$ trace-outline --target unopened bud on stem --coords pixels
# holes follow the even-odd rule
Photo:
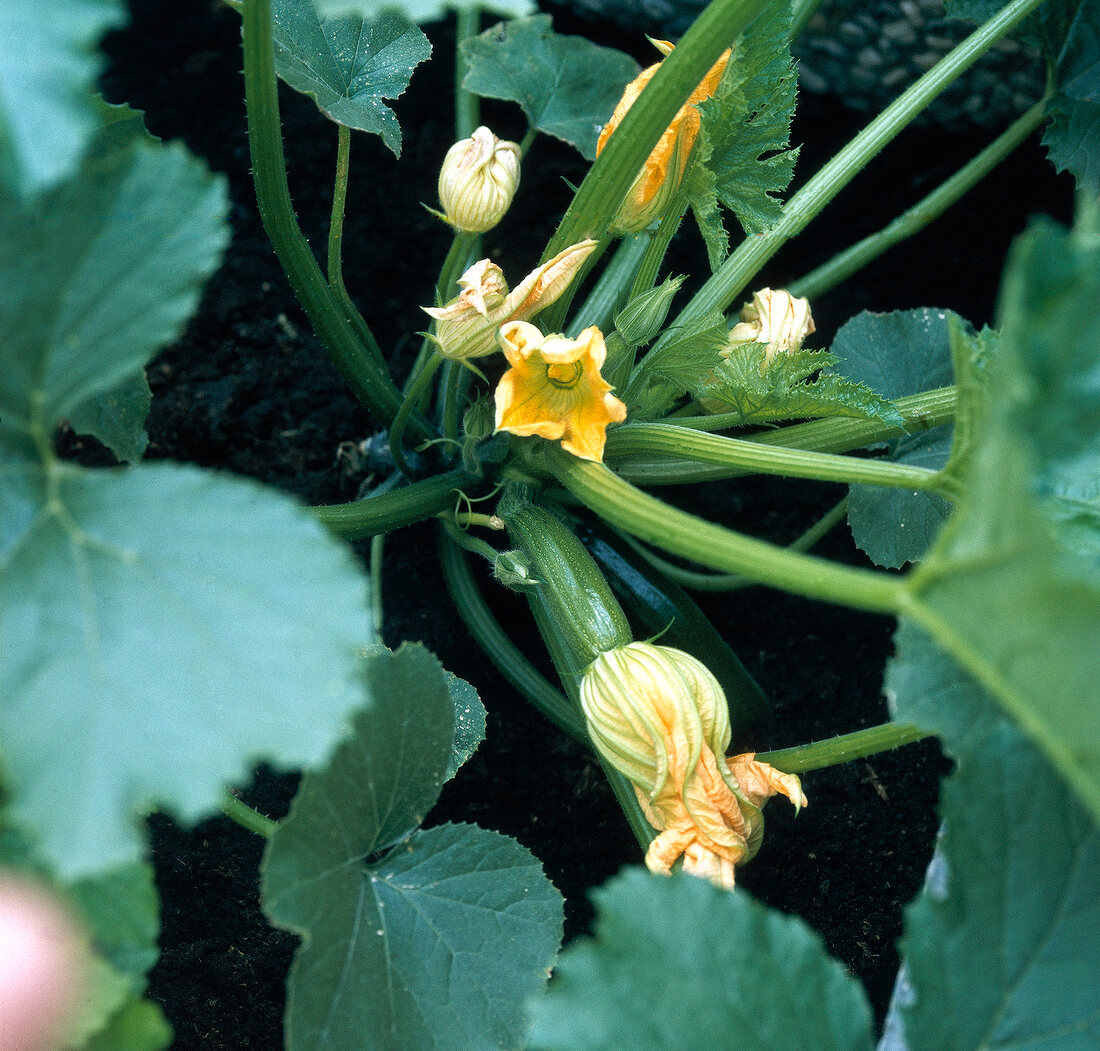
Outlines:
[[[480,126],[469,139],[458,141],[446,153],[439,176],[438,193],[446,221],[460,232],[481,233],[494,228],[508,210],[519,183],[521,154],[518,144],[498,139],[487,127]]]

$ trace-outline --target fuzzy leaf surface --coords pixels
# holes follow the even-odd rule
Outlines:
[[[550,15],[539,14],[498,25],[459,45],[469,70],[463,81],[464,88],[484,97],[518,102],[532,127],[575,146],[587,160],[595,159],[598,133],[614,111],[626,85],[641,71],[633,58],[613,48],[599,46],[579,36],[566,36],[552,32]]]
[[[703,124],[685,183],[705,239],[712,269],[716,269],[728,251],[728,241],[717,204],[721,203],[735,214],[746,234],[761,233],[780,218],[782,203],[778,197],[790,183],[798,150],[788,148],[797,92],[797,76],[791,60],[789,43],[791,8],[784,0],[771,0],[746,30],[713,97],[699,104]]]
[[[692,388],[696,396],[713,402],[712,411],[738,412],[740,425],[767,423],[785,420],[835,416],[879,419],[900,427],[903,419],[895,406],[866,385],[843,377],[832,371],[838,360],[826,351],[805,349],[779,356],[765,366],[765,344],[751,343],[736,347]],[[804,382],[815,373],[820,373],[812,382]]]
[[[1063,1],[1059,4],[1051,4],[1043,25],[1046,48],[1051,51],[1051,34],[1056,33],[1058,48],[1054,55],[1055,92],[1046,108],[1052,121],[1042,137],[1056,169],[1070,171],[1079,185],[1095,193],[1100,191],[1100,4],[1094,0],[1082,0],[1075,4]]]
[[[197,304],[203,282],[218,266],[227,238],[225,180],[213,176],[179,144],[165,146],[143,137],[119,143],[117,124],[98,137],[79,175],[28,203],[0,202],[0,284],[4,288],[10,320],[0,334],[0,435],[33,450],[32,433],[47,434],[61,418],[81,409],[92,398],[113,390],[136,374],[159,347],[176,337]]]
[[[379,135],[396,157],[401,153],[401,130],[395,113],[382,99],[397,99],[406,89],[416,66],[431,56],[431,46],[422,31],[391,8],[371,18],[361,13],[323,14],[315,0],[274,0],[273,7],[275,64],[278,75],[294,89],[311,97],[323,114],[341,125]]]
[[[1072,536],[1051,508],[1051,497],[1068,489],[1084,493],[1081,483],[1100,475],[1100,335],[1095,324],[1095,304],[1100,296],[1100,242],[1093,219],[1085,219],[1075,231],[1065,231],[1048,222],[1036,223],[1013,248],[1002,292],[1000,353],[989,390],[987,418],[975,437],[966,497],[920,566],[910,576],[911,616],[987,690],[1073,786],[1094,815],[1100,816],[1100,711],[1091,699],[1100,676],[1100,560],[1079,536],[1090,520],[1077,521]]]
[[[476,6],[479,10],[508,18],[520,18],[531,14],[537,9],[534,0],[314,0],[318,13],[325,17],[353,13],[369,19],[383,11],[398,11],[411,22],[418,25],[444,18],[449,11],[466,10]]]
[[[562,901],[531,854],[508,837],[468,825],[446,825],[423,831],[416,829],[443,785],[453,748],[454,705],[442,667],[423,647],[406,645],[395,654],[377,654],[368,668],[376,705],[355,717],[355,736],[338,747],[326,767],[306,775],[288,817],[270,840],[262,868],[264,910],[274,923],[304,935],[288,984],[287,1045],[289,1049],[461,1049],[520,1046],[523,998],[541,987],[562,931]]]
[[[906,933],[901,944],[906,970],[906,990],[886,1026],[897,1037],[891,1047],[970,1049],[1049,1048],[1084,1051],[1100,1041],[1100,989],[1094,979],[1100,965],[1100,830],[1064,780],[1010,723],[980,685],[914,627],[903,625],[886,682],[896,717],[936,731],[957,760],[957,771],[944,782],[941,804],[943,830],[923,891],[906,913]]]
[[[69,421],[75,433],[91,435],[104,444],[120,462],[136,463],[140,461],[148,444],[148,436],[145,427],[152,399],[152,395],[145,373],[141,371],[123,380],[114,389],[92,396],[69,413]]]
[[[358,677],[358,651],[370,633],[366,581],[348,553],[289,499],[253,483],[169,464],[143,465],[122,473],[95,472],[57,463],[45,468],[0,457],[5,483],[0,489],[0,598],[1,692],[0,722],[15,819],[37,834],[42,855],[65,877],[137,858],[143,840],[135,819],[159,802],[188,822],[217,808],[225,784],[246,777],[253,763],[265,758],[286,766],[314,763],[342,731],[346,713],[365,698]]]
[[[840,360],[836,371],[892,400],[952,384],[951,312],[921,308],[884,314],[864,312],[849,320],[837,333],[831,349]],[[852,484],[849,489],[848,521],[856,544],[879,565],[895,568],[920,559],[948,518],[952,505],[936,493]],[[953,427],[941,427],[891,442],[888,454],[890,461],[936,470],[943,468],[951,452]]]
[[[739,1051],[841,1051],[871,1048],[871,1014],[862,988],[823,949],[820,939],[799,920],[771,911],[740,891],[731,894],[699,878],[678,874],[666,878],[632,867],[592,894],[598,911],[594,937],[573,943],[561,956],[547,992],[529,1003],[531,1051],[619,1051],[624,1048],[675,1051],[688,1047],[737,1047]]]
[[[125,21],[125,5],[119,0],[84,0],[75,4],[68,0],[6,0],[0,7],[0,197],[30,197],[67,177],[78,167],[82,154],[98,125],[97,106],[93,96],[104,61],[96,48],[101,35]]]

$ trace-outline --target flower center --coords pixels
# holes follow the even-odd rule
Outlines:
[[[547,378],[552,385],[560,389],[572,389],[577,385],[583,373],[583,366],[580,360],[566,364],[552,364],[547,367]]]

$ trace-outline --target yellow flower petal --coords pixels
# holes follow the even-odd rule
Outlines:
[[[611,387],[599,373],[607,355],[601,332],[595,325],[583,331],[575,341],[559,335],[544,336],[537,327],[520,320],[502,325],[498,337],[510,367],[500,381],[495,392],[496,430],[523,436],[535,435],[551,440],[560,440],[564,449],[581,458],[601,462],[608,424],[626,419],[626,406],[611,393]]]
[[[755,855],[763,835],[762,803],[773,794],[786,794],[797,806],[806,805],[797,776],[780,773],[750,753],[725,760],[730,733],[725,697],[716,679],[702,663],[680,650],[644,643],[633,643],[601,654],[584,673],[579,694],[592,742],[608,762],[631,780],[644,814],[658,833],[647,851],[646,864],[653,872],[666,873],[682,857],[684,870],[731,889],[734,885],[735,867]]]
[[[728,48],[714,64],[677,113],[651,152],[622,206],[614,224],[615,231],[621,233],[637,232],[662,216],[678,187],[701,125],[701,120],[697,105],[714,94],[731,56]],[[597,157],[632,105],[660,67],[658,63],[646,69],[628,85],[611,118],[602,130],[597,143]],[[668,41],[654,40],[654,44],[666,57],[674,49]]]

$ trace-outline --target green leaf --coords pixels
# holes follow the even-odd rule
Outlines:
[[[957,772],[944,783],[941,805],[943,830],[924,890],[906,912],[906,933],[901,943],[908,986],[899,1020],[909,1047],[971,1049],[1042,1047],[1085,1051],[1100,1043],[1100,853],[1100,831],[1060,777],[1019,733],[1002,720],[959,761]]]
[[[456,1049],[520,1045],[522,999],[541,985],[560,939],[563,903],[530,854],[509,838],[471,826],[443,826],[422,832],[415,829],[438,796],[452,751],[453,703],[439,662],[420,646],[405,646],[395,654],[378,654],[368,668],[377,703],[355,718],[355,736],[338,747],[325,768],[307,773],[289,814],[269,842],[262,867],[264,909],[273,922],[304,936],[288,984],[287,1047]]]
[[[120,462],[139,462],[148,444],[148,436],[144,428],[153,397],[143,370],[125,379],[113,389],[93,396],[70,412],[69,421],[75,433],[92,435],[105,445]]]
[[[1046,108],[1052,121],[1042,137],[1057,170],[1070,170],[1079,185],[1096,193],[1100,188],[1100,4],[1094,0],[1081,0],[1077,4],[1061,2],[1052,6],[1044,25],[1048,53],[1053,58],[1055,91]],[[1050,33],[1056,31],[1056,50],[1052,54]]]
[[[953,382],[951,323],[966,324],[950,312],[923,308],[884,314],[864,312],[849,320],[837,333],[831,350],[840,358],[836,371],[848,378],[864,384],[891,400],[949,385]],[[848,519],[855,543],[879,565],[894,568],[921,559],[948,517],[952,506],[936,493],[852,484],[849,490]],[[943,427],[890,442],[888,457],[890,461],[937,470],[946,466],[952,446],[952,427]]]
[[[383,11],[397,11],[410,21],[418,25],[443,18],[451,10],[466,10],[475,7],[481,11],[491,12],[502,17],[517,18],[531,14],[537,8],[533,0],[313,0],[320,15],[327,16],[354,13],[368,19]]]
[[[486,711],[475,688],[469,683],[446,671],[447,688],[454,708],[454,739],[443,781],[449,781],[461,766],[471,757],[480,743],[485,739],[486,723]]]
[[[614,48],[600,47],[581,37],[553,33],[550,16],[541,14],[497,25],[460,45],[462,55],[469,68],[462,85],[468,90],[485,97],[518,102],[533,128],[574,145],[587,160],[595,158],[598,135],[622,96],[624,88],[641,70],[636,61]]]
[[[573,943],[562,955],[546,993],[530,1002],[530,1051],[619,1051],[626,1048],[673,1051],[689,1047],[735,1047],[740,1051],[871,1049],[871,1014],[861,986],[825,954],[820,939],[799,920],[765,908],[740,890],[732,894],[698,878],[679,874],[666,878],[632,867],[593,894],[597,909],[595,937]]]
[[[43,468],[0,457],[0,609],[4,659],[0,664],[0,729],[15,819],[35,833],[41,854],[61,876],[72,877],[135,859],[143,838],[135,820],[159,802],[189,822],[217,808],[225,783],[244,778],[258,759],[298,766],[316,761],[342,732],[346,712],[363,702],[358,652],[371,633],[365,579],[348,552],[288,498],[245,481],[166,464],[144,465],[122,472],[93,472],[53,462]]]
[[[422,32],[399,14],[387,11],[369,19],[363,14],[328,15],[320,11],[315,0],[273,0],[273,31],[276,71],[291,87],[311,97],[325,116],[348,127],[380,135],[389,149],[398,157],[401,151],[401,128],[393,111],[381,100],[398,98],[406,89],[416,66],[430,57],[432,47]]]
[[[134,997],[127,1002],[111,1020],[105,1029],[96,1034],[86,1046],[85,1051],[162,1051],[171,1045],[174,1033],[158,1005]]]
[[[835,416],[878,419],[900,427],[903,421],[895,406],[863,384],[843,378],[830,370],[837,364],[837,358],[826,351],[804,350],[779,355],[765,366],[766,344],[750,343],[735,347],[693,386],[693,392],[711,412],[739,412],[741,425],[766,423],[792,419]],[[819,374],[813,382],[805,382],[815,372]]]
[[[712,269],[716,269],[729,248],[716,201],[735,213],[746,234],[762,233],[780,218],[782,205],[778,197],[790,183],[798,149],[788,149],[798,83],[790,54],[791,5],[783,0],[772,0],[752,22],[734,48],[733,56],[714,96],[698,105],[703,121],[690,167],[705,170],[705,175],[686,174],[685,181],[696,216],[707,243]]]
[[[681,395],[695,388],[718,366],[720,349],[727,343],[728,332],[724,315],[715,309],[679,327],[666,330],[653,348],[649,350],[634,369],[622,397],[628,406],[631,420],[650,419],[663,415]]]
[[[102,34],[126,20],[125,5],[119,0],[84,0],[76,5],[68,0],[6,0],[0,7],[0,138],[0,197],[30,197],[72,174],[99,122],[93,93],[104,62],[96,46]]]
[[[1094,218],[1086,217],[1077,230],[1068,233],[1047,222],[1036,223],[1014,248],[1002,291],[1000,351],[982,429],[975,435],[966,498],[922,564],[909,576],[910,616],[983,685],[1071,783],[1094,813],[1100,816],[1100,711],[1091,699],[1100,676],[1100,560],[1077,532],[1091,524],[1077,520],[1074,536],[1065,536],[1065,518],[1051,512],[1051,497],[1079,488],[1100,474],[1100,335],[1095,324],[1095,305],[1100,297],[1100,242]]]
[[[0,334],[0,436],[27,446],[32,435],[43,441],[59,419],[75,411],[79,419],[89,399],[113,390],[134,376],[158,348],[175,337],[195,307],[204,280],[216,269],[228,238],[225,181],[212,175],[182,147],[136,138],[119,145],[114,124],[93,147],[79,175],[21,207],[13,201],[0,202],[0,284],[5,290],[9,320]]]

